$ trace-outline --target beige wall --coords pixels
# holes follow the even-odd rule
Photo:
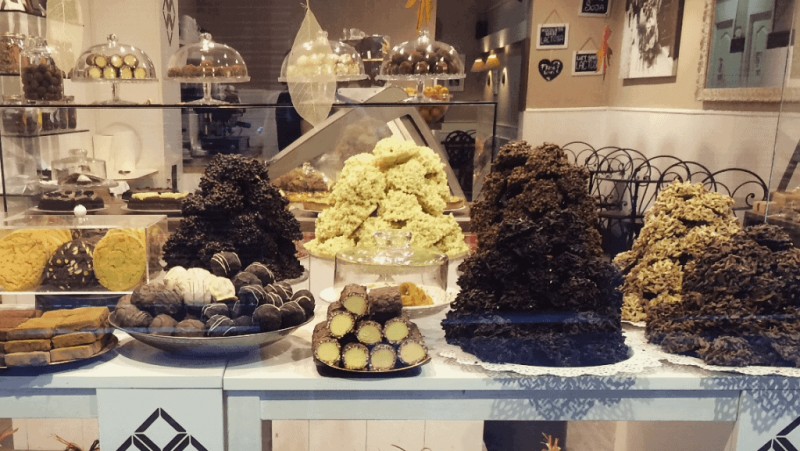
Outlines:
[[[605,82],[602,76],[571,76],[573,52],[580,49],[588,38],[592,38],[597,46],[601,45],[604,26],[606,22],[606,18],[584,17],[578,15],[580,0],[538,0],[534,2],[531,32],[531,51],[527,97],[527,108],[538,108],[595,107],[607,105],[607,87],[613,83],[607,75]],[[569,48],[561,50],[536,50],[536,38],[539,25],[544,23],[564,22],[569,24]],[[549,82],[545,81],[538,72],[538,62],[544,58],[561,60],[565,66],[562,72],[555,80]],[[612,1],[612,7],[624,9],[624,0]],[[593,44],[588,44],[584,50],[594,50]]]
[[[620,80],[620,59],[625,11],[625,1],[612,1],[611,11],[607,18],[580,17],[577,13],[579,0],[539,0],[534,6],[531,34],[535,36],[538,27],[555,8],[562,20],[570,24],[569,49],[541,51],[535,49],[535,42],[531,46],[531,56],[527,108],[559,108],[604,106],[615,107],[656,108],[765,112],[778,111],[778,104],[768,104],[733,102],[703,102],[696,100],[696,89],[701,53],[705,0],[685,0],[680,52],[677,75],[673,77],[630,80]],[[604,80],[600,77],[572,77],[571,72],[572,52],[579,49],[589,35],[601,45],[603,29],[606,24],[610,25],[612,32],[610,43],[613,53],[609,70]],[[548,83],[539,75],[536,65],[541,58],[558,58],[564,61],[565,69],[556,80]]]

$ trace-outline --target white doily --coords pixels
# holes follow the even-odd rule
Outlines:
[[[488,371],[505,372],[512,372],[527,376],[539,376],[550,375],[560,377],[574,377],[590,375],[595,376],[612,376],[620,374],[640,373],[649,368],[661,367],[661,363],[656,355],[643,351],[647,344],[641,331],[624,330],[625,343],[629,348],[629,358],[621,362],[605,365],[578,367],[553,367],[512,364],[500,364],[484,362],[456,346],[448,344],[442,344],[440,354],[443,357],[455,360],[459,363],[464,365],[479,366]]]
[[[731,372],[753,376],[765,376],[770,375],[790,377],[800,377],[800,368],[763,366],[752,366],[740,367],[720,366],[707,364],[700,358],[684,355],[672,354],[665,351],[658,345],[645,342],[645,346],[644,351],[660,360],[677,365],[697,367],[708,371],[725,372]]]

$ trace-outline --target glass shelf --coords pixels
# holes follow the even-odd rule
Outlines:
[[[291,104],[257,103],[246,103],[211,105],[195,105],[178,103],[170,104],[142,104],[108,105],[64,103],[38,103],[26,104],[25,107],[71,108],[84,109],[182,109],[189,108],[212,109],[270,108],[292,108]],[[456,106],[481,105],[496,106],[498,102],[486,101],[450,101],[448,102],[409,102],[387,103],[335,103],[332,108],[371,108],[376,107],[381,108],[399,106],[427,106],[434,103],[438,106]],[[5,104],[0,103],[0,108],[19,108],[21,105]]]
[[[61,130],[45,131],[33,134],[23,134],[7,133],[3,133],[2,136],[6,138],[34,138],[54,136],[74,134],[81,133],[87,133],[90,131],[87,129],[74,129],[70,130]]]

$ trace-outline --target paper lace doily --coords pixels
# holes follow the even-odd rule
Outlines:
[[[684,355],[672,354],[665,351],[658,345],[657,345],[645,341],[644,351],[649,354],[660,360],[677,365],[697,367],[708,371],[723,372],[730,372],[753,376],[767,376],[769,375],[791,377],[800,377],[800,368],[765,366],[754,366],[738,367],[722,366],[707,364],[700,358]]]
[[[512,372],[527,376],[541,376],[548,375],[562,377],[574,377],[590,375],[595,376],[612,376],[620,374],[640,373],[650,368],[660,367],[661,363],[657,355],[644,351],[647,345],[642,332],[624,330],[625,343],[629,349],[630,358],[614,364],[579,367],[554,367],[513,364],[501,364],[485,362],[453,345],[445,344],[441,346],[440,356],[454,360],[463,365],[479,366],[488,371],[505,372]]]

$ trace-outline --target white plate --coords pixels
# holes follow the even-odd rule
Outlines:
[[[120,206],[121,210],[125,212],[137,214],[141,214],[146,215],[150,214],[179,215],[183,214],[181,209],[132,209],[127,206]]]
[[[443,298],[432,297],[434,304],[426,306],[403,307],[403,309],[410,317],[414,318],[429,315],[440,311],[449,306],[456,298],[457,291],[452,289],[448,289]],[[334,287],[329,287],[321,291],[318,298],[324,302],[331,303],[338,301],[341,290]],[[387,285],[377,284],[373,286],[368,286],[369,289]]]

